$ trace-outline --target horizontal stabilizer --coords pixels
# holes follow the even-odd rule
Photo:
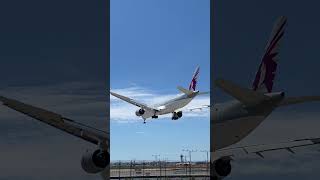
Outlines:
[[[206,91],[208,92],[199,92],[198,95],[203,95],[210,94],[210,91]]]
[[[286,106],[288,105],[301,103],[315,101],[320,101],[320,96],[301,96],[299,97],[290,97],[283,99],[279,105],[280,106]]]
[[[219,79],[215,81],[215,84],[227,93],[247,106],[253,106],[269,98],[269,97],[259,92],[249,89],[241,87],[229,81],[221,79]]]
[[[189,95],[193,94],[193,91],[189,90],[186,89],[180,86],[178,86],[177,89],[183,93],[187,95]]]
[[[203,106],[190,108],[187,110],[191,111],[200,110],[200,111],[204,109],[210,108],[210,105],[201,105]]]

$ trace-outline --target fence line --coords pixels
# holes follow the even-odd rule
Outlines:
[[[110,179],[118,179],[149,178],[159,178],[163,179],[170,178],[179,178],[193,177],[197,178],[198,177],[202,179],[209,179],[210,173],[210,167],[209,163],[205,162],[181,163],[182,162],[159,161],[120,161],[116,162],[112,162],[110,168]]]

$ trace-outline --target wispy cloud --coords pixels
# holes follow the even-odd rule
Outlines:
[[[127,88],[119,89],[112,89],[111,91],[134,99],[140,102],[145,103],[149,105],[152,105],[160,103],[178,96],[178,94],[162,94],[158,92],[148,89],[136,86]],[[135,111],[139,109],[139,108],[133,105],[123,101],[111,95],[110,96],[110,115],[111,121],[114,121],[122,123],[133,122],[141,121],[141,117],[135,116]],[[198,117],[209,117],[209,110],[195,111],[190,111],[187,109],[194,107],[200,107],[204,105],[208,105],[210,102],[210,97],[206,95],[204,96],[199,96],[194,99],[190,104],[183,108],[183,118]],[[160,116],[158,118],[170,118],[171,114]]]
[[[135,132],[138,134],[144,134],[146,132],[140,131]]]

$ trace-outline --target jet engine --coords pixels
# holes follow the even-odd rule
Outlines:
[[[231,172],[232,167],[231,166],[231,162],[230,164],[231,158],[229,157],[221,157],[223,158],[218,159],[213,162],[213,167],[212,171],[211,178],[215,180],[220,180],[224,178],[230,174]]]
[[[178,118],[181,118],[182,116],[182,111],[178,111],[177,114]]]
[[[82,156],[81,165],[84,171],[85,171],[92,174],[98,173],[102,171],[109,165],[110,161],[110,156],[108,152],[100,149],[94,151],[90,150],[87,150],[85,154]]]
[[[172,120],[177,120],[182,117],[182,111],[177,111],[179,112],[174,112],[172,116]]]
[[[145,110],[144,109],[140,109],[135,112],[137,116],[142,116],[145,112]]]

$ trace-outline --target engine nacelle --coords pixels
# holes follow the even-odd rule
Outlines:
[[[178,118],[181,118],[182,116],[182,111],[178,111],[177,114]]]
[[[179,112],[174,112],[172,116],[172,120],[177,120],[182,117],[182,111],[177,111]]]
[[[144,109],[140,109],[138,110],[134,113],[138,116],[142,116],[145,112],[145,110]]]
[[[222,158],[215,160],[212,165],[213,167],[212,171],[213,171],[211,175],[212,179],[214,179],[219,180],[224,178],[230,174],[232,169],[230,161],[231,161],[231,158],[227,157],[222,157]]]
[[[87,150],[85,154],[82,156],[81,165],[84,171],[88,172],[86,173],[91,173],[93,174],[98,173],[104,170],[110,163],[110,156],[108,152],[100,149],[94,151],[90,150]]]

